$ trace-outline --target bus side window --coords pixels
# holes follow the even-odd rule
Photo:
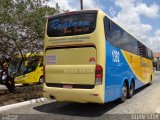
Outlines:
[[[139,55],[142,57],[146,57],[147,56],[146,53],[146,47],[140,42],[138,42]]]
[[[151,59],[153,60],[154,59],[153,56],[153,52],[151,50]]]
[[[151,50],[148,48],[147,49],[147,58],[152,60],[153,59],[153,55]]]
[[[104,25],[105,35],[106,39],[110,38],[111,36],[111,21],[106,17],[104,17]]]
[[[109,32],[113,31],[111,29],[112,24],[111,26],[111,21],[108,21],[108,24]]]

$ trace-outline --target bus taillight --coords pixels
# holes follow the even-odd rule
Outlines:
[[[96,65],[95,76],[95,84],[98,85],[102,84],[102,79],[103,73],[103,69],[101,65]]]
[[[45,83],[45,65],[43,65],[43,77]]]

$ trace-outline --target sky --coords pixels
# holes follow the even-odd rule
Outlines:
[[[122,26],[123,28],[127,30],[142,42],[155,52],[160,52],[160,0],[83,0],[83,3],[84,9],[100,9],[102,10],[116,22]],[[61,9],[71,11],[80,10],[80,0],[49,0],[48,5],[51,6],[55,7],[55,6],[57,2]]]

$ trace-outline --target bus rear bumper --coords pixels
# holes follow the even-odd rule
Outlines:
[[[58,101],[68,101],[72,102],[87,103],[104,103],[104,97],[103,93],[100,92],[103,91],[99,89],[99,91],[96,87],[92,89],[83,89],[67,88],[61,88],[51,87],[47,87],[44,83],[43,88],[43,96],[47,98],[51,99],[55,98]]]

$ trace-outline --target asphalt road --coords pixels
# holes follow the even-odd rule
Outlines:
[[[85,119],[113,119],[121,119],[125,120],[130,119],[134,119],[138,116],[133,116],[133,114],[155,114],[157,108],[160,107],[160,73],[156,73],[153,82],[151,86],[147,85],[136,91],[134,96],[132,97],[134,98],[129,99],[124,103],[120,103],[116,101],[102,105],[98,104],[85,104],[66,102],[55,102],[52,100],[47,101],[42,103],[37,103],[33,105],[21,107],[22,108],[16,108],[16,109],[3,112],[3,114],[33,114],[31,115],[27,115],[27,117],[35,118],[35,120],[46,119],[67,119],[69,120],[74,119],[78,120]],[[157,115],[155,119],[160,119],[160,114],[159,117]],[[148,118],[152,116],[147,116]]]

